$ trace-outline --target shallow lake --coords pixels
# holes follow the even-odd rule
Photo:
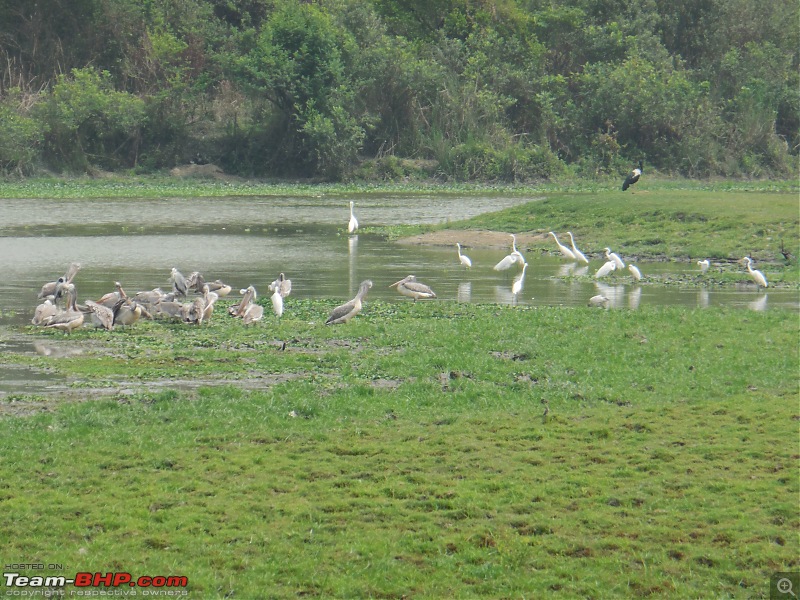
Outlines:
[[[74,261],[83,265],[75,280],[80,301],[114,290],[114,281],[120,281],[128,293],[160,287],[168,291],[170,269],[175,266],[186,275],[195,270],[202,272],[207,280],[221,279],[238,289],[253,284],[262,295],[281,271],[293,280],[292,297],[351,299],[362,280],[369,278],[375,283],[368,297],[407,302],[388,286],[410,273],[433,288],[440,299],[487,303],[584,306],[590,296],[601,293],[610,299],[612,307],[636,308],[644,305],[733,306],[758,310],[800,307],[797,290],[757,291],[752,284],[723,288],[651,284],[635,285],[627,273],[599,282],[563,278],[571,274],[594,273],[604,261],[599,258],[600,249],[582,248],[597,255],[588,268],[548,255],[530,252],[523,290],[515,297],[510,291],[517,269],[502,274],[491,269],[508,251],[500,248],[465,248],[475,265],[468,271],[459,264],[455,247],[409,245],[390,242],[376,235],[347,236],[345,229],[349,216],[348,199],[332,196],[313,198],[279,197],[250,197],[125,200],[0,200],[0,263],[6,280],[0,290],[0,324],[17,325],[30,321],[42,283],[55,280]],[[446,196],[413,197],[375,196],[356,197],[356,214],[362,227],[403,224],[431,224],[457,220],[535,200],[531,198],[465,197]],[[697,267],[686,263],[658,262],[638,264],[645,276],[667,273],[698,275]],[[291,296],[285,310],[291,310]]]

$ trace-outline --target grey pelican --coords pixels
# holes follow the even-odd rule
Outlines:
[[[44,302],[38,305],[35,310],[34,316],[30,322],[34,325],[43,325],[45,321],[57,313],[58,309],[56,305],[53,301],[54,297],[51,295],[46,298]]]
[[[151,315],[144,310],[141,304],[131,299],[125,298],[127,299],[122,300],[118,308],[115,309],[114,320],[114,325],[127,326],[133,325],[142,315],[150,317]]]
[[[460,243],[457,243],[457,249],[460,262],[462,265],[468,268],[471,268],[472,262],[470,258],[461,252],[461,247]]]
[[[571,248],[574,255],[576,259],[583,263],[588,264],[589,262],[585,255],[577,248],[574,239],[572,232],[567,232],[567,234],[570,238],[571,242]]]
[[[68,334],[83,325],[84,319],[83,313],[77,309],[76,302],[77,294],[74,284],[65,284],[67,303],[67,307],[50,317],[44,322],[44,326],[58,329]]]
[[[601,266],[595,274],[595,278],[599,278],[603,277],[616,270],[616,265],[613,260],[609,260]]]
[[[58,278],[58,280],[54,282],[50,282],[43,285],[37,298],[42,299],[54,294],[59,284],[71,283],[77,273],[81,268],[80,263],[71,263],[64,276]]]
[[[232,291],[232,287],[218,279],[212,282],[206,282],[202,274],[197,271],[193,271],[186,280],[188,289],[194,288],[197,293],[203,294],[203,288],[206,284],[209,288],[209,291],[215,293],[220,297],[226,296]]]
[[[612,252],[610,248],[606,247],[604,250],[605,252],[605,256],[607,259],[612,260],[615,264],[617,269],[625,269],[625,264],[622,260],[616,253]]]
[[[173,291],[176,295],[186,296],[188,291],[188,284],[185,277],[177,270],[174,266],[171,271],[170,279],[172,283]]]
[[[601,307],[608,308],[610,304],[610,299],[602,295],[598,294],[590,298],[588,302],[588,306],[593,307]]]
[[[284,273],[280,273],[277,279],[272,282],[268,287],[269,291],[272,292],[278,291],[281,297],[284,298],[290,295],[292,287],[292,283],[290,279],[287,279]]]
[[[510,234],[512,241],[512,252],[494,266],[494,270],[499,271],[507,270],[516,263],[525,263],[524,256],[516,249],[516,238],[514,234]]]
[[[358,229],[358,222],[353,212],[354,208],[354,202],[350,200],[349,204],[350,210],[350,219],[348,225],[348,233],[351,234],[355,233]]]
[[[365,280],[360,285],[359,290],[355,297],[350,301],[335,308],[326,321],[326,325],[331,325],[335,324],[346,323],[361,311],[362,307],[362,303],[368,291],[373,285],[372,280]]]
[[[564,257],[570,259],[575,260],[576,258],[575,254],[567,247],[560,243],[556,235],[553,231],[547,233],[549,233],[554,239],[556,243],[559,250]]]
[[[235,317],[242,318],[249,304],[255,303],[257,297],[257,293],[254,287],[252,285],[245,289],[241,289],[242,299],[237,305],[231,305],[228,309],[229,314]]]
[[[210,321],[215,304],[219,297],[218,293],[210,290],[208,284],[203,285],[203,300],[204,304],[203,317],[203,321]]]
[[[417,281],[415,275],[410,275],[388,287],[396,287],[398,292],[405,296],[411,297],[415,300],[422,299],[436,298],[436,295],[430,287]]]
[[[251,303],[247,305],[242,316],[243,324],[246,325],[254,323],[261,320],[263,316],[263,307],[260,305]]]
[[[106,306],[97,303],[91,300],[86,300],[84,304],[91,314],[92,323],[97,327],[102,327],[109,331],[113,329],[115,310]],[[125,300],[120,300],[116,306],[115,304],[115,309],[118,309],[121,304]]]
[[[95,302],[112,309],[116,303],[121,299],[127,299],[127,295],[122,287],[120,282],[115,282],[116,291],[105,294]]]
[[[765,277],[761,271],[752,269],[751,265],[752,261],[751,258],[747,256],[743,258],[747,265],[747,269],[751,277],[756,284],[761,287],[766,288],[768,287],[768,283]]]
[[[627,176],[622,185],[622,191],[626,191],[630,186],[636,183],[639,179],[643,171],[643,161],[639,159],[638,168],[633,169]]]
[[[628,264],[628,269],[630,272],[634,281],[640,281],[642,277],[642,275],[640,271],[637,267],[632,264]]]
[[[700,267],[701,273],[704,273],[708,271],[710,264],[710,262],[706,259],[702,260],[698,260],[696,264]]]
[[[159,300],[154,306],[153,312],[157,315],[165,315],[171,318],[182,318],[183,310],[183,304],[179,302],[167,300]]]

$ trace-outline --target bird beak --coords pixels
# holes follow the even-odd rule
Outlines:
[[[390,285],[389,288],[394,287],[398,285],[406,279],[404,278]]]

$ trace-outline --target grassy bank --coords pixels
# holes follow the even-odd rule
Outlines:
[[[63,563],[66,570],[187,575],[193,597],[565,597],[766,597],[772,572],[798,569],[797,320],[795,312],[663,309],[629,311],[370,302],[353,324],[330,328],[320,324],[334,303],[296,301],[284,319],[249,329],[223,317],[202,328],[148,322],[126,332],[77,331],[71,339],[35,332],[46,344],[79,346],[84,353],[62,359],[7,357],[34,367],[55,370],[74,382],[75,394],[89,401],[54,403],[46,413],[0,420],[4,560]],[[92,389],[117,390],[100,400]],[[17,396],[10,405],[38,400]],[[157,391],[167,380],[176,390]]]

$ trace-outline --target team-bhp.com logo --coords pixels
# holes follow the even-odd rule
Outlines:
[[[96,590],[104,588],[142,588],[139,594],[159,596],[166,595],[164,591],[171,590],[170,596],[183,595],[187,594],[185,589],[188,584],[188,578],[184,576],[142,576],[135,578],[128,572],[113,572],[107,573],[93,572],[77,572],[74,577],[68,578],[64,576],[33,576],[10,572],[3,573],[5,587],[14,589],[7,589],[4,595],[21,596],[38,595],[22,592],[31,591],[35,588],[44,588],[63,592],[55,595],[63,595],[64,587],[70,584],[76,588],[69,591],[68,595],[86,596],[111,594],[98,594]]]

